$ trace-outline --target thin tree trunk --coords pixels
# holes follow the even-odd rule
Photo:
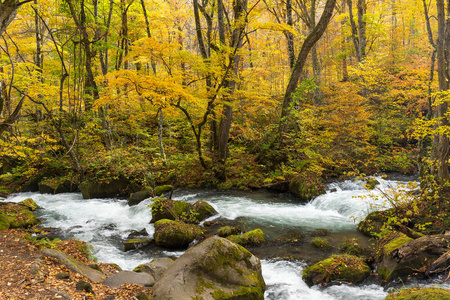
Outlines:
[[[358,30],[356,24],[354,20],[353,11],[353,5],[352,0],[347,0],[347,3],[349,12],[349,16],[351,27],[352,35],[352,39],[354,46],[357,59],[358,62],[361,62],[361,55],[359,43],[358,34]]]
[[[361,60],[363,60],[366,55],[366,23],[364,19],[364,17],[366,13],[366,0],[358,0],[357,8],[358,14],[358,28],[359,42],[358,47],[359,45],[359,51]]]
[[[287,87],[285,93],[282,106],[278,136],[279,142],[282,142],[289,125],[289,120],[290,108],[293,101],[292,95],[296,90],[300,78],[309,53],[312,48],[324,33],[330,21],[336,4],[336,0],[327,0],[323,13],[318,23],[304,41],[302,47],[298,56]]]
[[[294,67],[295,63],[295,61],[294,37],[291,32],[286,32],[286,35],[288,47],[289,64],[291,71]],[[292,27],[293,27],[292,10],[292,0],[286,0],[286,24]]]

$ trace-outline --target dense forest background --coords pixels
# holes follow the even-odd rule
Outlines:
[[[439,58],[437,5],[423,0],[234,0],[166,0],[63,0],[59,1],[35,0],[17,6],[17,14],[0,38],[0,120],[1,192],[29,189],[40,182],[86,181],[107,182],[124,179],[136,186],[152,186],[165,183],[189,187],[249,188],[274,185],[298,178],[307,186],[320,186],[323,179],[381,172],[413,173],[427,169],[423,163],[431,154],[433,135],[445,134],[446,128],[437,126],[441,119],[432,117],[437,107],[445,105],[446,94],[440,89],[435,69]],[[331,7],[330,20],[322,20]],[[293,82],[296,71],[299,81]]]

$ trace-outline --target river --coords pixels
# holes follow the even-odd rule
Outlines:
[[[363,188],[362,181],[349,181],[327,184],[327,193],[305,204],[301,204],[287,194],[276,194],[261,190],[251,192],[203,190],[176,190],[173,195],[173,199],[193,203],[198,200],[208,201],[221,215],[212,218],[219,221],[237,224],[247,230],[261,228],[266,234],[268,240],[273,241],[282,236],[300,234],[307,236],[316,229],[326,229],[329,233],[328,239],[337,243],[342,242],[347,237],[356,237],[367,244],[373,242],[363,238],[356,228],[357,221],[364,217],[374,205],[386,208],[390,205],[370,197],[360,197],[371,193]],[[135,206],[129,207],[126,200],[114,199],[95,199],[83,200],[81,193],[56,194],[21,193],[11,196],[6,200],[16,202],[31,197],[42,209],[35,214],[43,221],[43,226],[59,228],[67,235],[91,243],[94,249],[93,255],[101,262],[115,263],[127,270],[131,270],[139,264],[149,262],[152,258],[168,256],[179,257],[183,251],[123,251],[123,242],[132,231],[145,229],[150,237],[154,232],[153,224],[149,224],[151,217],[150,207],[151,199],[146,200]],[[330,254],[313,248],[307,240],[295,245],[282,246],[273,243],[269,246],[250,250],[261,258],[263,274],[267,287],[264,298],[273,300],[326,299],[384,299],[389,290],[378,285],[373,280],[359,286],[347,285],[337,285],[324,288],[315,287],[310,288],[302,281],[302,270],[312,261],[323,258]],[[384,190],[397,186],[397,181],[378,178]],[[434,281],[405,283],[405,285],[435,285],[438,279]],[[409,178],[399,178],[404,181]]]

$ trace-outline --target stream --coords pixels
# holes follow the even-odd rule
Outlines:
[[[238,225],[245,230],[261,228],[270,242],[283,236],[299,234],[305,235],[305,242],[293,245],[283,245],[271,243],[267,246],[249,250],[261,259],[263,274],[267,287],[265,299],[277,300],[320,299],[384,299],[390,290],[406,286],[429,286],[436,285],[440,278],[428,281],[413,281],[383,288],[373,280],[357,286],[349,285],[336,285],[324,288],[316,287],[309,288],[302,280],[302,270],[311,262],[328,257],[332,252],[325,253],[312,247],[307,235],[319,229],[324,229],[329,232],[327,239],[338,245],[348,237],[355,237],[366,246],[373,242],[362,236],[356,229],[356,223],[367,215],[375,204],[380,209],[387,209],[390,205],[372,197],[357,197],[371,194],[364,189],[362,181],[349,181],[327,184],[327,192],[305,204],[300,203],[287,194],[276,194],[261,190],[251,192],[203,190],[176,190],[173,195],[173,199],[193,203],[199,200],[208,201],[220,214],[208,220]],[[126,200],[114,199],[82,199],[81,193],[56,194],[22,193],[9,196],[8,201],[18,202],[30,197],[42,208],[35,213],[43,222],[42,226],[60,228],[66,237],[73,237],[90,243],[99,262],[116,263],[125,270],[133,270],[137,265],[148,262],[153,258],[170,256],[175,257],[182,255],[183,251],[147,250],[123,251],[123,243],[131,232],[146,229],[149,236],[153,236],[154,230],[153,224],[149,224],[151,217],[150,207],[151,199],[145,200],[138,205],[129,207]],[[388,180],[377,178],[383,190],[397,186],[399,180],[405,182],[413,178],[401,177]],[[450,284],[443,284],[441,286],[450,288]],[[339,249],[334,248],[334,253],[339,253]]]

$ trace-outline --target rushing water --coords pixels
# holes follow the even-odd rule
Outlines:
[[[374,204],[386,208],[386,204],[369,197],[362,198],[357,196],[368,195],[361,182],[353,181],[328,184],[326,193],[305,204],[301,204],[287,195],[279,195],[263,191],[250,192],[199,190],[177,190],[172,198],[193,203],[200,199],[209,202],[219,213],[218,219],[237,222],[246,229],[262,228],[270,241],[286,233],[308,232],[318,229],[325,229],[335,234],[357,235],[355,220],[364,217]],[[110,199],[97,199],[83,200],[80,193],[59,194],[55,195],[30,193],[23,193],[11,196],[6,200],[17,202],[29,197],[33,198],[42,209],[37,212],[39,218],[43,221],[43,225],[62,229],[65,234],[93,244],[95,255],[100,262],[113,262],[130,271],[139,264],[147,262],[156,257],[169,256],[179,257],[183,252],[161,251],[150,252],[138,251],[122,252],[122,243],[132,231],[145,229],[151,237],[155,228],[150,224],[151,214],[149,206],[151,199],[147,199],[136,206],[129,207],[126,200]],[[382,287],[372,284],[357,286],[347,285],[333,286],[323,289],[316,287],[310,288],[302,281],[302,271],[306,264],[301,261],[284,260],[280,258],[274,259],[272,255],[262,258],[263,275],[267,285],[266,299],[288,300],[309,299],[382,299],[388,294]],[[378,179],[384,189],[397,185],[395,181]]]

